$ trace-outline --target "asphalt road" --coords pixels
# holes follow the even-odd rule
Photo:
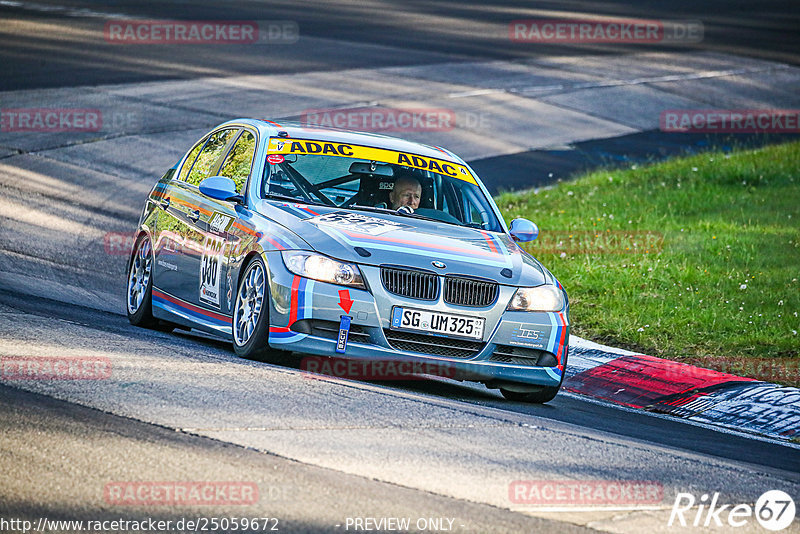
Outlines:
[[[244,511],[282,519],[288,531],[334,531],[350,517],[457,517],[458,532],[568,531],[564,521],[603,530],[634,532],[664,524],[678,492],[721,492],[721,503],[752,502],[767,489],[780,489],[796,496],[800,490],[800,453],[797,449],[563,395],[544,407],[510,403],[481,387],[448,382],[367,383],[311,376],[299,369],[297,356],[268,362],[238,360],[225,343],[188,333],[165,334],[131,327],[123,316],[4,290],[0,294],[0,353],[9,356],[73,356],[109,358],[112,376],[102,380],[24,381],[4,380],[0,392],[1,461],[0,508],[15,517],[80,519],[211,516],[240,515],[242,508],[185,505],[122,507],[104,498],[103,489],[109,482],[228,481],[258,484],[260,499]],[[509,486],[516,480],[563,480],[654,481],[663,488],[663,499],[650,509],[539,511],[522,508],[509,501]]]
[[[492,408],[504,412],[503,416],[522,422],[536,417],[612,434],[633,442],[638,441],[733,461],[742,461],[742,449],[748,450],[747,463],[760,469],[799,473],[796,480],[800,481],[800,451],[773,442],[754,440],[740,434],[723,433],[716,429],[690,424],[675,418],[647,413],[637,410],[623,410],[613,405],[589,401],[577,395],[561,394],[553,401],[544,405],[509,402],[502,398],[497,390],[489,390],[481,385],[440,379],[426,381],[370,382],[372,386],[445,403],[463,403]],[[69,325],[79,325],[101,333],[105,332],[120,336],[120,344],[133,343],[142,336],[164,345],[163,350],[168,353],[174,345],[191,352],[194,357],[218,355],[225,359],[236,357],[227,344],[204,335],[178,331],[168,335],[132,327],[123,316],[112,315],[98,310],[16,292],[0,290],[0,309],[53,322],[52,330],[40,333],[43,338],[66,339],[73,336]],[[301,354],[273,356],[264,362],[301,372]],[[22,339],[30,339],[22,332],[17,332]]]
[[[339,1],[315,2],[312,10],[302,2],[195,1],[191,2],[39,0],[35,2],[3,2],[0,6],[0,60],[5,74],[0,79],[0,90],[135,82],[149,80],[292,72],[489,59],[524,59],[559,55],[620,54],[648,51],[711,51],[800,64],[800,10],[797,3],[784,0],[749,2],[675,0],[667,3],[654,1],[553,2],[504,1],[500,2],[458,1],[425,2]],[[164,45],[128,46],[106,42],[103,31],[105,22],[123,17],[164,20],[286,20],[298,24],[300,38],[295,44],[178,46]],[[583,19],[594,17],[672,21],[701,21],[705,33],[700,43],[659,44],[540,44],[511,42],[508,37],[508,23],[518,19]]]
[[[594,530],[547,519],[532,517],[487,505],[449,498],[313,466],[248,449],[109,414],[45,396],[0,386],[0,446],[4,479],[0,502],[2,517],[37,522],[44,517],[50,522],[77,520],[89,521],[143,520],[178,522],[200,518],[262,518],[252,533],[275,529],[285,532],[341,532],[348,518],[380,517],[412,518],[413,523],[431,518],[449,518],[455,530],[463,532],[516,532],[531,531],[590,532]],[[154,503],[147,506],[122,506],[107,497],[106,486],[130,480],[134,475],[137,480],[180,481],[222,481],[242,484],[259,497],[255,503],[171,506]],[[52,456],[54,444],[58,444],[59,462],[41,461]],[[57,532],[76,529],[52,529]]]
[[[301,83],[324,85],[295,99],[285,98],[294,79],[269,80],[283,89],[281,108],[286,113],[346,97],[426,99],[438,91],[472,90],[473,79],[456,70],[416,69],[418,77],[395,78],[385,72],[350,80],[314,76],[314,72],[358,67],[411,66],[492,59],[521,60],[597,53],[620,57],[616,84],[625,88],[644,72],[664,86],[661,70],[623,57],[632,52],[673,48],[596,45],[576,47],[528,46],[507,41],[507,22],[516,18],[583,16],[586,12],[624,17],[702,20],[707,35],[703,42],[676,49],[732,53],[798,64],[797,6],[786,3],[580,3],[514,4],[445,3],[318,3],[313,11],[300,3],[216,2],[38,2],[0,2],[0,90],[12,90],[196,78],[198,84],[166,87],[142,85],[48,93],[49,105],[113,108],[120,101],[144,117],[129,131],[76,134],[4,133],[0,159],[0,356],[75,356],[109,358],[112,376],[98,381],[2,381],[0,388],[0,511],[4,516],[90,519],[120,516],[174,519],[187,515],[243,514],[240,508],[118,507],[103,499],[103,487],[112,481],[229,480],[258,483],[262,499],[244,511],[284,518],[285,531],[339,530],[348,516],[451,517],[463,532],[567,531],[581,527],[614,532],[664,531],[672,502],[678,492],[720,493],[722,503],[753,503],[764,490],[779,489],[800,496],[800,448],[562,395],[543,407],[508,402],[481,386],[446,381],[370,383],[307,376],[293,357],[270,362],[240,361],[225,343],[194,334],[153,332],[131,327],[122,312],[125,247],[109,247],[108,232],[126,233],[135,225],[143,198],[157,176],[205,129],[230,113],[223,91],[233,90],[252,111],[268,90],[236,77],[227,86],[220,78],[243,74],[310,73]],[[103,41],[103,22],[118,16],[141,18],[290,20],[298,22],[302,38],[295,44],[275,46],[125,47]],[[509,500],[509,485],[516,480],[657,481],[664,497],[652,507],[556,511],[521,507]],[[639,123],[617,124],[575,101],[513,108],[508,91],[492,100],[499,123],[533,109],[553,131],[568,114],[573,128],[595,131],[610,136],[632,131]],[[780,69],[767,72],[759,62],[748,75],[727,75],[717,94],[763,99],[784,90],[781,102],[791,102],[794,78]],[[693,65],[683,83],[669,87],[678,105],[693,91]],[[601,89],[604,83],[578,67],[568,75]],[[696,69],[719,70],[716,56],[699,56]],[[789,86],[760,87],[751,77],[789,80]],[[452,137],[469,149],[482,146],[459,129]],[[571,60],[560,58],[540,83],[545,84]],[[446,86],[434,76],[455,74],[464,86]],[[32,107],[40,92],[9,95]],[[413,86],[390,90],[396,78]],[[619,97],[613,93],[603,96],[610,107]],[[587,151],[604,152],[603,146],[586,145]],[[531,142],[515,132],[522,148]],[[527,70],[519,76],[527,84],[532,78]],[[568,128],[553,144],[573,134]],[[511,158],[498,163],[519,168]],[[502,66],[513,75],[514,63]]]

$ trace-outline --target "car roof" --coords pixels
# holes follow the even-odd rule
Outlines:
[[[346,143],[385,149],[435,158],[461,164],[466,164],[462,159],[446,149],[436,146],[419,143],[381,134],[341,129],[312,125],[304,125],[298,122],[286,121],[276,121],[265,119],[237,119],[229,123],[245,123],[256,127],[269,137],[277,137],[280,131],[285,131],[290,139],[304,139],[342,143]]]

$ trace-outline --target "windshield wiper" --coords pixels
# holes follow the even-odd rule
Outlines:
[[[275,193],[266,193],[264,198],[278,200],[284,200],[296,203],[302,203],[311,205],[315,205],[326,206],[322,203],[304,199],[304,198],[293,197],[288,195],[284,195]]]
[[[393,212],[399,215],[408,217],[421,219],[428,220],[436,222],[449,224],[453,224],[446,221],[442,221],[442,220],[415,213],[408,213],[397,211]]]
[[[383,213],[393,215],[409,217],[433,221],[436,222],[450,224],[454,224],[454,223],[418,214],[415,212],[411,213],[387,208],[383,208],[353,204],[346,209],[353,209],[374,212]]]
[[[367,211],[374,212],[384,213],[398,215],[397,211],[387,208],[382,208],[370,206],[365,206],[356,204],[352,204],[349,206],[343,207],[343,209],[351,209]]]

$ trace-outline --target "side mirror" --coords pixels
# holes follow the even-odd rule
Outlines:
[[[539,230],[536,224],[524,218],[518,218],[513,220],[512,220],[509,232],[514,240],[518,242],[527,242],[535,240],[538,236]]]
[[[236,192],[236,183],[230,178],[220,176],[213,176],[203,180],[199,185],[200,192],[204,195],[217,200],[226,201],[230,201],[238,203],[244,203],[244,198]]]

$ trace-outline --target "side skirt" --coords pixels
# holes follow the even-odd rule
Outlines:
[[[158,318],[221,336],[227,339],[232,339],[232,317],[197,306],[169,294],[153,286],[152,295],[152,303],[153,315]]]

